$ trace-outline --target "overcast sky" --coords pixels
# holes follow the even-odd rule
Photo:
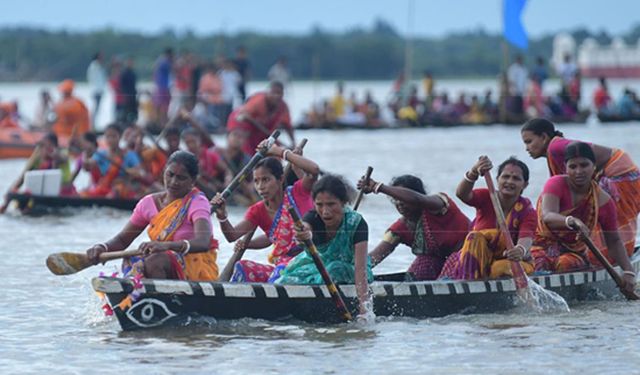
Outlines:
[[[111,26],[118,29],[149,32],[153,33],[170,27],[178,31],[190,29],[199,34],[223,31],[230,33],[250,30],[273,33],[307,33],[315,24],[329,31],[343,31],[355,27],[370,27],[377,17],[388,21],[404,34],[409,28],[409,3],[413,2],[413,34],[423,36],[441,36],[453,31],[474,30],[481,27],[490,32],[498,32],[502,29],[501,20],[502,0],[243,0],[22,0],[16,1],[4,0],[0,13],[0,27],[23,25],[72,30],[91,30]],[[528,0],[523,20],[530,37],[583,26],[593,31],[605,30],[615,35],[628,31],[634,25],[640,22],[640,0]]]

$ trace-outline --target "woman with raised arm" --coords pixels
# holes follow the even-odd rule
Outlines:
[[[595,179],[599,184],[612,198],[616,207],[618,231],[629,256],[634,250],[637,231],[637,219],[640,212],[640,171],[627,153],[620,149],[607,147],[595,144],[589,144],[595,157]],[[574,141],[564,138],[562,133],[556,130],[553,123],[545,119],[538,118],[526,121],[521,130],[521,135],[527,151],[533,159],[546,157],[551,177],[566,173],[565,153],[568,145]],[[596,258],[590,258],[593,262]]]
[[[94,264],[98,263],[100,253],[104,252],[125,250],[146,227],[151,241],[144,242],[138,247],[142,254],[123,261],[122,269],[125,276],[134,276],[141,273],[146,278],[169,279],[181,279],[201,281],[212,281],[218,278],[218,268],[216,263],[218,243],[212,236],[211,209],[208,201],[202,192],[194,188],[198,172],[198,161],[194,155],[185,151],[177,151],[168,158],[164,174],[165,191],[145,196],[138,202],[129,221],[119,233],[108,241],[93,246],[87,250],[87,254]]]
[[[599,264],[599,262],[589,260],[587,246],[577,232],[584,231],[598,243],[599,233],[601,229],[606,245],[606,249],[602,244],[598,244],[603,253],[607,252],[623,270],[623,278],[626,289],[631,290],[635,287],[635,275],[617,229],[616,216],[616,209],[613,199],[594,181],[593,176],[596,172],[596,163],[597,159],[592,147],[588,144],[580,142],[573,142],[566,148],[565,163],[566,174],[552,176],[546,183],[538,203],[538,227],[532,252],[535,259],[536,269],[560,272],[566,272],[588,268],[592,264]]]
[[[407,245],[416,256],[408,271],[415,280],[433,280],[437,278],[441,271],[447,257],[461,248],[469,228],[469,220],[446,194],[440,193],[430,195],[426,193],[422,180],[412,175],[403,175],[393,179],[389,185],[385,185],[370,178],[369,183],[365,185],[363,176],[358,183],[358,188],[367,193],[384,194],[390,197],[393,204],[401,217],[392,224],[386,231],[382,240],[370,254],[371,260],[374,266],[378,264],[394,251],[400,243]]]
[[[312,208],[311,189],[321,171],[316,163],[300,155],[274,144],[267,152],[268,157],[261,160],[256,166],[253,172],[254,185],[262,200],[250,206],[243,220],[234,226],[228,218],[225,201],[219,193],[211,201],[212,205],[217,205],[216,215],[225,238],[230,242],[234,242],[247,233],[254,231],[258,226],[269,238],[260,237],[245,246],[248,248],[261,249],[273,244],[273,248],[268,257],[268,265],[247,260],[236,261],[231,281],[236,282],[272,282],[278,278],[281,271],[292,258],[302,250],[294,240],[294,229],[293,221],[288,211],[289,207],[294,206],[302,216]],[[287,161],[305,172],[304,177],[285,189],[284,184],[283,169],[281,160]],[[259,143],[258,148],[265,147],[267,140]],[[236,247],[236,251],[240,251],[245,244]]]
[[[536,212],[530,200],[522,196],[522,192],[528,186],[529,174],[528,167],[521,160],[511,157],[499,165],[497,179],[497,197],[505,217],[505,222],[515,247],[508,249],[506,239],[501,235],[495,211],[488,188],[473,188],[478,178],[493,168],[492,161],[486,156],[481,156],[460,182],[456,191],[457,197],[477,210],[471,231],[467,236],[459,253],[451,256],[441,276],[456,279],[473,280],[511,276],[511,261],[518,261],[526,273],[532,273],[534,269],[532,259],[529,252],[533,239],[536,226]]]
[[[296,228],[296,237],[300,243],[311,238],[327,271],[333,282],[337,284],[355,284],[358,297],[360,314],[367,313],[366,302],[368,298],[368,284],[373,281],[373,276],[370,262],[367,255],[368,233],[368,225],[362,216],[348,207],[349,197],[346,185],[340,177],[330,175],[326,175],[316,182],[312,190],[314,209],[306,213],[303,218],[305,228]],[[280,277],[276,282],[280,284],[324,284],[323,279],[310,254],[306,251],[292,259],[282,272]]]

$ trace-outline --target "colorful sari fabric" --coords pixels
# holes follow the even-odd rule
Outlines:
[[[293,186],[289,186],[286,190],[281,204],[272,222],[268,235],[273,245],[272,251],[268,254],[268,260],[270,264],[263,264],[247,260],[242,260],[236,263],[234,267],[234,272],[231,278],[231,282],[272,282],[278,278],[281,272],[289,262],[292,259],[302,251],[301,247],[295,243],[294,238],[295,233],[293,220],[288,211],[289,207],[294,207],[299,213],[300,211],[292,194]]]
[[[384,234],[383,241],[395,247],[401,243],[407,245],[416,256],[408,271],[412,274],[415,280],[433,280],[437,278],[441,271],[447,257],[460,246],[468,232],[469,226],[469,220],[459,209],[451,199],[441,192],[437,195],[446,203],[443,211],[434,215],[425,209],[416,224],[408,223],[405,218],[401,218],[391,225]]]
[[[184,256],[179,252],[171,250],[166,252],[170,259],[173,273],[170,278],[173,279],[201,281],[212,281],[218,279],[217,252],[218,242],[212,238],[209,251],[197,253],[190,253]],[[171,241],[176,231],[187,217],[190,203],[195,196],[202,193],[195,188],[183,198],[175,200],[165,207],[155,216],[151,220],[147,232],[151,241]],[[130,261],[123,262],[123,273],[127,276],[134,276],[138,274],[144,274],[144,257],[132,257]]]
[[[633,254],[637,232],[637,219],[640,212],[640,170],[633,162],[628,154],[623,151],[618,149],[614,149],[612,155],[607,163],[604,167],[599,180],[600,187],[608,193],[614,201],[616,208],[619,235],[629,255]]]
[[[637,231],[637,219],[640,212],[640,171],[627,153],[619,149],[612,149],[612,154],[602,170],[597,172],[595,179],[600,185],[615,201],[620,236],[629,256],[633,253]],[[547,160],[551,176],[565,174],[566,170],[564,158],[566,147],[574,141],[559,137],[554,137],[548,145]]]
[[[566,170],[564,157],[567,146],[575,141],[558,136],[554,136],[549,143],[547,149],[547,160],[550,176],[553,176],[562,174],[566,174]]]
[[[569,229],[552,231],[542,220],[542,194],[538,201],[538,227],[531,252],[535,262],[535,269],[551,271],[564,272],[587,268],[590,264],[587,253],[587,248],[583,241],[580,241],[577,232]],[[598,248],[603,249],[600,230],[598,223],[598,216],[599,212],[598,197],[600,189],[596,183],[592,181],[592,189],[582,200],[572,207],[561,212],[562,215],[575,217],[581,220],[590,230],[592,239],[596,240]]]
[[[505,238],[501,234],[497,226],[495,214],[493,214],[495,226],[491,228],[486,228],[477,221],[472,231],[467,235],[463,246],[458,253],[452,254],[445,264],[439,278],[463,279],[470,280],[478,279],[495,278],[505,276],[511,276],[511,263],[503,254],[507,247]],[[532,228],[535,212],[529,199],[520,196],[506,217],[506,223],[513,243],[517,243],[520,236],[534,235],[526,226],[531,223]],[[526,258],[521,264],[526,273],[533,272],[533,261]]]
[[[355,284],[355,264],[354,260],[355,250],[353,240],[354,234],[362,219],[361,215],[345,206],[343,220],[333,239],[323,244],[316,246],[324,265],[335,284]],[[321,275],[307,250],[294,258],[286,267],[282,272],[280,278],[275,282],[281,284],[323,284],[324,282]],[[369,258],[367,261],[367,278],[369,282],[374,281]]]

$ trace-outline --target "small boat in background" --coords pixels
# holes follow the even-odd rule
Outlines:
[[[0,159],[19,158],[27,158],[31,155],[39,141],[43,138],[46,133],[39,131],[30,131],[19,128],[12,128],[8,129],[0,129]]]
[[[107,207],[124,210],[132,211],[139,199],[100,198],[91,198],[76,196],[55,196],[37,195],[26,193],[9,193],[7,197],[8,200],[17,202],[18,208],[23,214],[37,214],[52,210],[73,207]]]

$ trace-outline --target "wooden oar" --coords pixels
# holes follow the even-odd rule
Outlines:
[[[640,300],[640,296],[634,291],[629,291],[623,288],[623,281],[621,276],[616,271],[608,260],[602,253],[595,245],[589,235],[581,228],[579,230],[582,236],[582,239],[594,255],[603,266],[615,282],[623,295],[629,300]]]
[[[221,272],[218,280],[221,282],[228,282],[232,275],[235,264],[242,259],[247,247],[251,240],[257,228],[257,227],[246,234],[245,235],[242,240],[244,244],[244,248],[242,250],[233,252],[230,258],[227,262],[222,272]]]
[[[247,177],[250,174],[257,163],[266,156],[266,153],[270,147],[274,144],[277,138],[280,134],[280,130],[275,130],[269,137],[267,146],[263,149],[257,151],[250,160],[243,168],[233,179],[221,194],[223,199],[228,198],[232,193]],[[212,212],[218,207],[212,204]]]
[[[335,284],[328,273],[325,267],[317,249],[310,238],[304,241],[305,247],[311,256],[322,277],[328,290],[341,318],[346,321],[350,321],[353,319],[351,314],[348,310]],[[289,212],[294,221],[294,225],[299,228],[303,228],[303,224],[299,215],[294,207],[290,207]]]
[[[30,156],[25,165],[19,177],[9,188],[3,204],[0,208],[0,214],[4,213],[8,207],[11,201],[7,196],[11,191],[18,183],[19,181],[24,179],[25,174],[30,170],[37,157],[39,157],[40,152],[41,148],[40,144],[38,144]]]
[[[362,188],[358,193],[353,209],[356,212],[358,208],[364,195],[364,191]],[[370,177],[374,169],[370,166],[368,166],[365,174],[365,178],[364,182],[363,187],[367,185],[368,185]]]
[[[49,270],[56,275],[68,275],[76,273],[93,265],[86,254],[87,253],[80,253],[62,252],[52,254],[47,257],[46,264]],[[99,260],[101,264],[107,261],[134,256],[140,254],[139,249],[131,249],[123,251],[104,252],[99,255]]]
[[[241,260],[257,228],[254,228],[244,236],[242,240],[244,244],[244,248],[238,251],[234,251],[230,258],[227,262],[220,275],[218,281],[225,282],[229,281],[233,272],[234,265]],[[303,149],[308,141],[306,138],[303,138],[297,147]],[[284,171],[283,176],[287,176],[291,169],[291,163],[288,163]]]
[[[490,194],[492,204],[496,215],[499,228],[501,234],[504,238],[506,243],[507,249],[512,249],[514,246],[512,239],[506,224],[505,216],[503,211],[489,171],[484,174],[485,181]],[[516,286],[516,290],[520,293],[528,288],[528,283],[525,271],[524,270],[518,261],[510,261],[511,269],[514,281]]]

